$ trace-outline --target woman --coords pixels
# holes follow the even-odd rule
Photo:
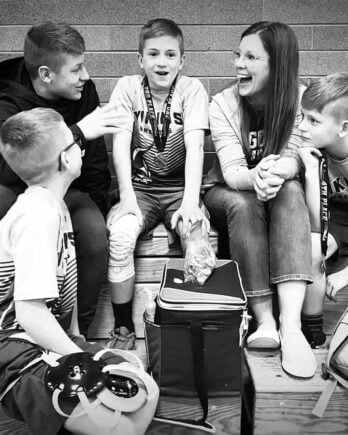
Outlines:
[[[286,24],[275,22],[259,22],[249,27],[242,35],[235,61],[238,82],[214,97],[210,106],[210,118],[212,139],[218,158],[223,178],[223,184],[217,184],[206,193],[205,202],[211,214],[212,220],[218,228],[227,221],[231,257],[238,262],[244,287],[258,328],[247,340],[248,348],[278,348],[281,342],[283,369],[290,374],[301,377],[312,377],[316,369],[316,360],[302,332],[300,315],[307,283],[312,281],[310,258],[310,228],[308,214],[301,185],[297,178],[300,167],[298,152],[301,140],[296,130],[300,120],[299,103],[303,89],[298,84],[298,43],[294,32]],[[272,312],[272,284],[277,287],[280,314],[279,323],[279,333]]]

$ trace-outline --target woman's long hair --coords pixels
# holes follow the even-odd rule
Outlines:
[[[264,110],[264,156],[274,153],[279,154],[287,144],[293,127],[298,103],[298,71],[299,65],[298,42],[294,31],[284,23],[268,21],[255,23],[243,32],[241,40],[246,36],[253,34],[258,34],[269,57],[270,74],[267,86]],[[248,138],[250,126],[250,102],[248,105],[247,98],[239,95],[242,122],[241,126],[242,138],[244,151],[248,155],[249,143]]]

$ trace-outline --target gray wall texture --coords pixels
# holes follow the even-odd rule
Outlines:
[[[184,33],[186,57],[184,73],[201,79],[209,94],[213,95],[227,85],[235,73],[232,63],[232,50],[238,47],[241,32],[252,23],[263,20],[282,21],[292,26],[298,36],[300,48],[300,75],[304,78],[325,75],[332,72],[348,70],[348,0],[52,0],[0,0],[0,59],[19,55],[22,51],[24,36],[31,25],[47,20],[52,20],[69,23],[77,28],[85,38],[87,54],[87,66],[91,76],[95,80],[102,102],[107,102],[117,79],[123,75],[139,73],[136,54],[139,30],[144,23],[153,18],[162,17],[173,19],[181,26]]]

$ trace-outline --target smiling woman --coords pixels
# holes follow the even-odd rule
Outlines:
[[[307,282],[311,282],[310,243],[310,226],[302,188],[297,178],[300,166],[298,152],[301,142],[297,130],[300,119],[299,102],[303,87],[298,85],[298,46],[296,36],[289,26],[276,22],[259,22],[249,27],[242,35],[238,50],[234,53],[237,83],[214,97],[210,106],[210,122],[212,137],[222,172],[224,184],[217,184],[206,193],[205,202],[210,212],[212,221],[220,231],[227,224],[231,257],[239,263],[243,284],[248,296],[248,301],[255,318],[257,329],[247,340],[248,347],[275,349],[281,344],[283,369],[294,376],[309,377],[314,375],[316,367],[315,358],[301,330],[300,316]],[[272,290],[275,285],[278,293],[280,316],[278,334],[276,321],[272,313]],[[209,176],[215,179],[214,168]]]

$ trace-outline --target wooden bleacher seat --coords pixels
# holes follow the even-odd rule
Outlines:
[[[348,434],[348,390],[338,387],[335,391],[322,418],[314,416],[312,411],[321,393],[327,385],[321,374],[321,365],[325,360],[328,345],[322,349],[315,350],[318,367],[315,376],[310,379],[303,380],[287,375],[281,368],[280,351],[266,352],[260,352],[245,349],[246,374],[244,378],[243,399],[243,409],[249,421],[248,435],[270,435],[344,434]],[[337,302],[329,301],[325,303],[324,320],[324,330],[329,336],[348,303],[348,286],[339,293]]]

